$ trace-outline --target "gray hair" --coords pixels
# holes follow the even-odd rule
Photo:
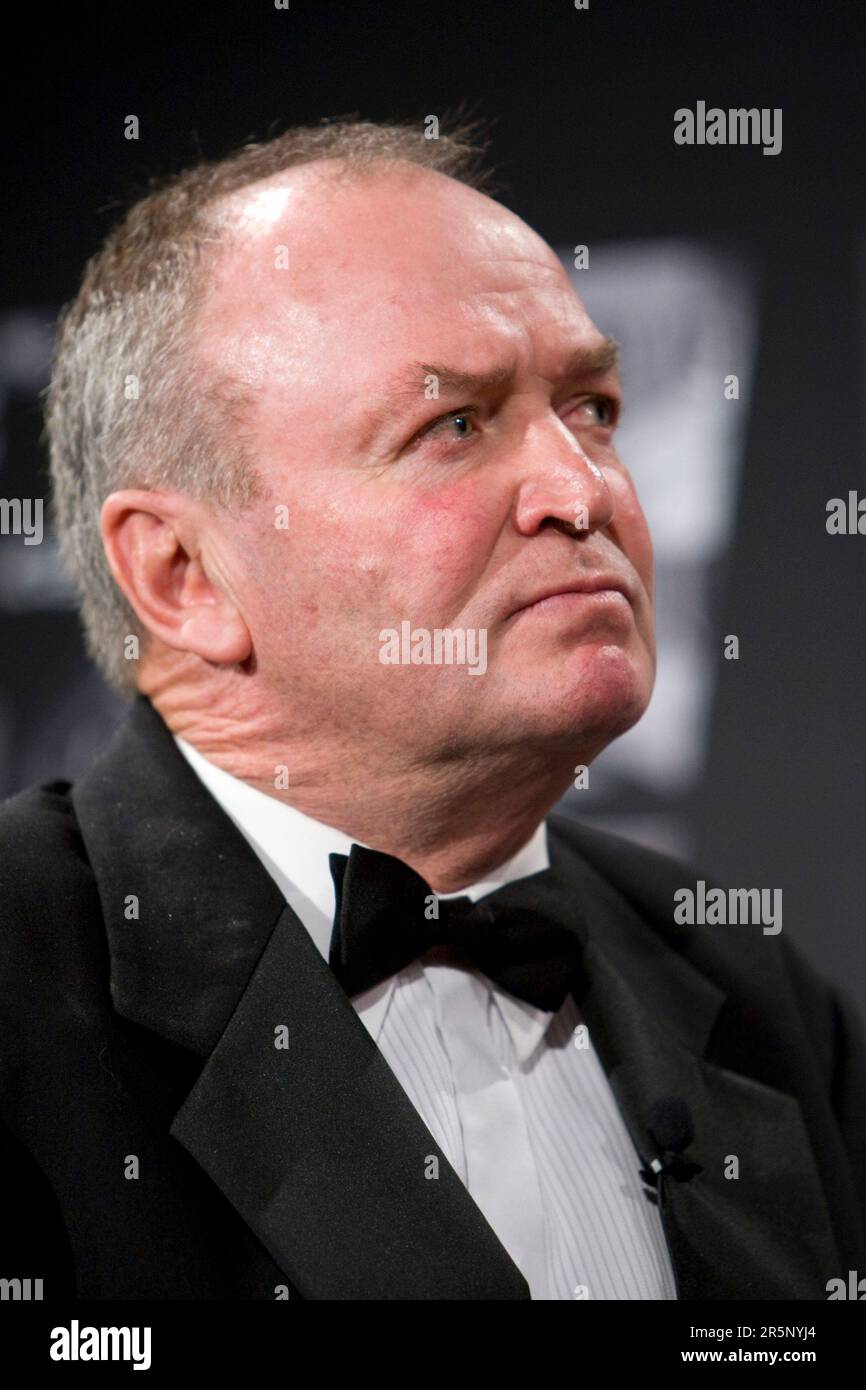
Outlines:
[[[60,314],[45,414],[54,498],[54,515],[62,553],[77,589],[88,650],[114,690],[129,696],[136,690],[135,662],[125,658],[126,639],[147,637],[110,571],[100,536],[99,517],[104,499],[119,488],[174,489],[233,511],[242,511],[265,492],[253,452],[242,435],[246,395],[239,382],[204,368],[195,356],[195,316],[206,295],[205,248],[226,235],[215,215],[216,200],[295,166],[325,159],[350,176],[381,165],[414,165],[437,171],[483,191],[491,191],[490,173],[482,167],[487,133],[481,120],[464,121],[435,139],[414,125],[373,123],[350,118],[293,128],[267,142],[247,144],[222,160],[200,163],[151,187],[128,211],[87,264],[79,292]]]

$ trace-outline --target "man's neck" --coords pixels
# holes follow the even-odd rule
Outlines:
[[[154,682],[146,692],[171,732],[182,737],[215,766],[359,842],[409,863],[438,893],[457,892],[489,875],[520,851],[570,785],[575,761],[587,763],[598,749],[587,750],[578,758],[571,740],[561,746],[484,749],[470,756],[450,757],[437,751],[425,762],[415,746],[405,748],[398,738],[365,740],[356,729],[345,734],[287,719],[253,697],[248,683],[224,693],[195,691],[192,700],[180,681]]]

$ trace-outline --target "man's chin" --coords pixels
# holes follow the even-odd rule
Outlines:
[[[646,655],[637,658],[618,647],[599,649],[588,659],[547,670],[542,669],[510,681],[506,699],[527,740],[547,739],[568,744],[575,739],[599,750],[634,726],[646,711],[653,689],[654,669]]]

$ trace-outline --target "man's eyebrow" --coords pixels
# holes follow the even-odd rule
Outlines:
[[[481,373],[467,372],[436,363],[416,362],[391,379],[385,386],[382,403],[364,415],[362,425],[365,442],[370,443],[393,411],[403,409],[417,402],[432,385],[438,393],[468,398],[507,383],[514,375],[515,367],[503,365]],[[618,367],[620,344],[610,336],[588,346],[584,345],[574,350],[564,361],[557,375],[563,379],[571,379],[581,375],[594,376]]]
[[[571,356],[562,375],[566,377],[581,375],[595,375],[619,368],[619,353],[621,344],[609,335],[591,347],[579,349]]]

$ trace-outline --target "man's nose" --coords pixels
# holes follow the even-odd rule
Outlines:
[[[614,514],[614,499],[602,471],[588,456],[577,439],[557,417],[543,424],[536,424],[528,434],[520,458],[520,481],[515,509],[515,523],[522,534],[532,534],[548,523],[564,524],[578,532],[593,532],[609,524]]]

